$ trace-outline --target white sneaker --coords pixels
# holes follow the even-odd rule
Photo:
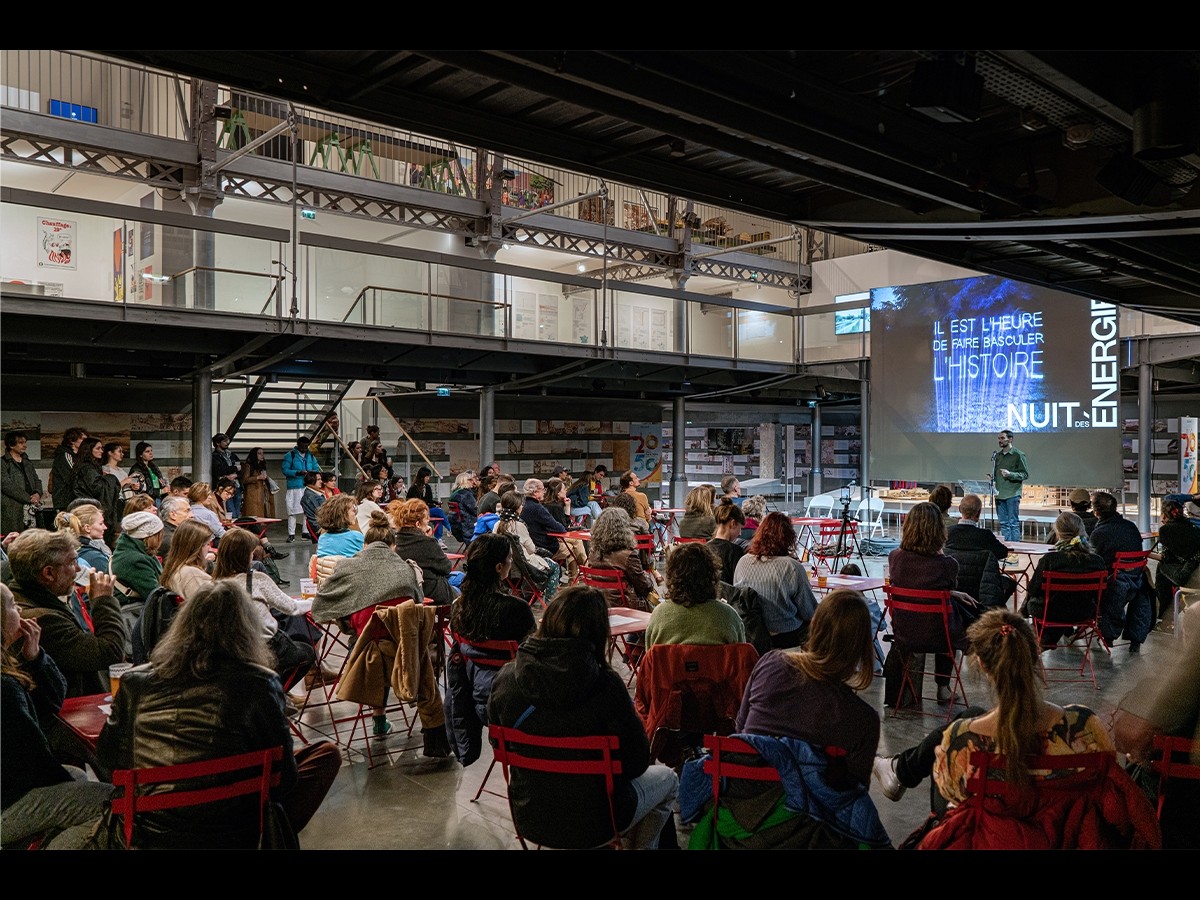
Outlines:
[[[879,782],[885,797],[894,802],[899,801],[905,792],[906,788],[899,780],[895,770],[895,757],[876,756],[873,766],[872,774]]]

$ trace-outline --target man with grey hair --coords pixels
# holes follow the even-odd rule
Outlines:
[[[23,618],[36,619],[41,629],[41,645],[55,661],[66,679],[68,697],[105,693],[108,689],[107,666],[123,661],[128,633],[114,594],[114,576],[97,571],[91,572],[88,590],[91,631],[74,599],[74,583],[79,570],[76,560],[79,542],[68,531],[52,532],[41,529],[30,529],[19,536],[8,549],[12,573],[12,589]]]
[[[159,510],[159,516],[164,524],[162,542],[159,549],[159,555],[164,561],[169,551],[170,543],[178,525],[193,515],[187,498],[172,495],[164,498]]]
[[[535,477],[524,481],[523,490],[525,500],[520,517],[525,524],[536,547],[561,564],[565,564],[571,556],[569,549],[563,540],[550,535],[562,532],[562,526],[543,504],[546,492],[544,483]]]

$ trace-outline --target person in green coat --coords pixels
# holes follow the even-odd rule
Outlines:
[[[157,514],[149,510],[143,510],[124,517],[121,521],[121,531],[112,555],[112,573],[116,578],[117,596],[121,603],[121,613],[129,628],[131,635],[147,599],[160,583],[162,566],[156,554],[162,542],[163,522]]]

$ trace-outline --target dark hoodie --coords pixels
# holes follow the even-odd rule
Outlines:
[[[649,743],[623,681],[611,668],[599,664],[591,648],[583,640],[530,637],[521,646],[515,660],[496,675],[488,705],[489,721],[533,734],[551,736],[617,735],[623,772],[616,780],[614,807],[617,827],[622,830],[630,824],[637,803],[631,781],[645,772],[650,762]],[[509,792],[518,829],[527,840],[553,847],[569,849],[599,846],[612,836],[602,778],[511,770]]]

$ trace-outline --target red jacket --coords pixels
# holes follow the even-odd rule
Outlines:
[[[1024,800],[1003,796],[1004,786],[991,781],[986,792],[978,791],[981,773],[986,778],[986,769],[978,770],[969,785],[973,793],[964,804],[954,808],[921,840],[918,849],[1161,849],[1161,835],[1152,804],[1109,753],[1085,755],[1103,758],[1100,768],[1049,780],[1038,780],[1032,794]],[[972,764],[986,756],[995,761],[996,756],[977,751],[971,756]],[[1056,756],[1058,765],[1074,757]]]

